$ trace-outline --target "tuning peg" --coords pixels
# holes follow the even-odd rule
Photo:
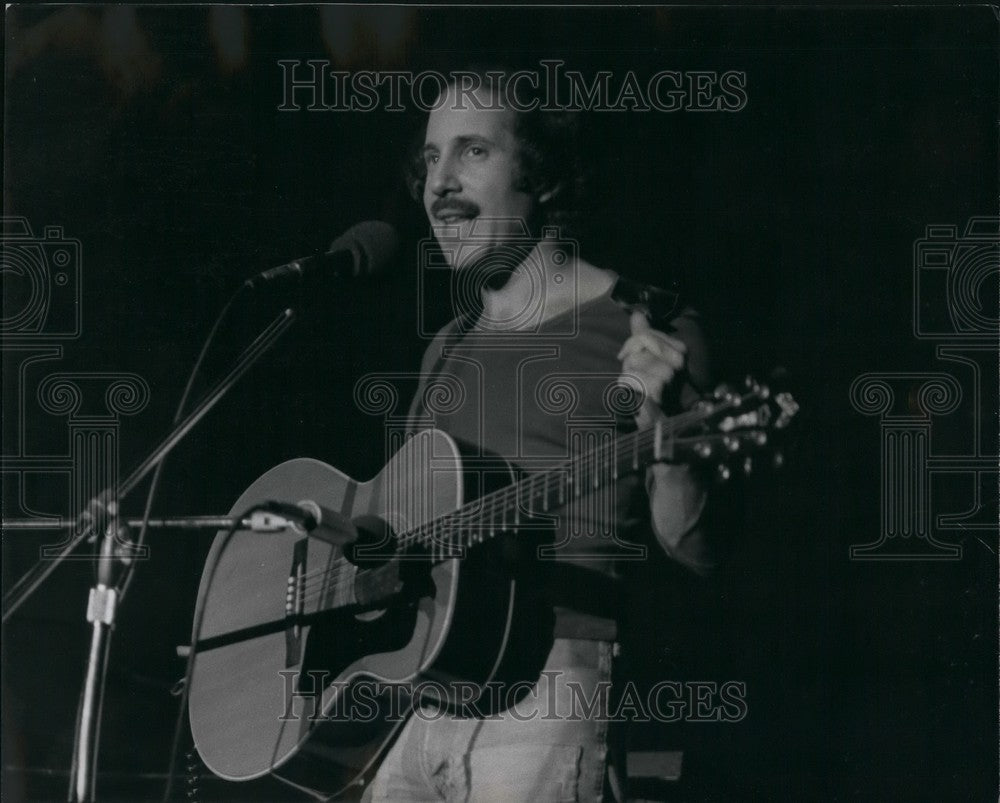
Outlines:
[[[731,471],[729,467],[724,464],[720,464],[717,468],[716,474],[718,481],[725,482],[729,480],[731,476]]]
[[[745,379],[745,386],[751,395],[766,399],[769,395],[769,391],[767,387],[760,384],[754,376],[748,374]]]
[[[724,400],[726,396],[730,393],[730,387],[724,383],[718,385],[713,391],[712,396],[715,400],[720,401]]]
[[[695,453],[702,458],[707,458],[711,456],[712,452],[711,444],[703,441],[697,444],[694,448]]]
[[[723,438],[723,442],[728,451],[733,452],[737,452],[740,448],[740,442],[738,437],[727,436]]]
[[[783,454],[780,452],[775,452],[772,459],[772,464],[775,469],[779,469],[783,467],[785,460]]]
[[[775,424],[775,428],[785,428],[798,411],[800,407],[790,393],[781,393],[774,397],[780,408],[781,412]]]
[[[747,456],[743,461],[742,466],[742,470],[744,475],[748,475],[752,474],[753,468],[753,461],[751,457]]]
[[[763,431],[758,431],[753,434],[753,438],[755,445],[761,447],[767,444],[767,433]]]

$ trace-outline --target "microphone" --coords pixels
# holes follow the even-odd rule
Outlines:
[[[353,279],[376,275],[381,272],[394,256],[398,248],[398,235],[391,225],[378,221],[366,221],[354,225],[334,241],[326,252],[298,259],[264,271],[244,282],[252,290],[266,284],[299,282],[311,274],[323,274],[338,280]]]

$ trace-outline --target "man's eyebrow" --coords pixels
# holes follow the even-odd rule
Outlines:
[[[477,143],[495,147],[496,143],[487,137],[476,134],[470,135],[463,135],[453,138],[456,145],[461,148],[470,144]]]
[[[456,147],[460,148],[473,143],[480,143],[496,147],[496,143],[488,138],[481,135],[469,134],[471,135],[460,135],[453,138],[452,141]],[[421,150],[422,155],[423,154],[440,150],[435,143],[425,143]]]

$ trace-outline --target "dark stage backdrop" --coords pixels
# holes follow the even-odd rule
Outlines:
[[[365,479],[383,464],[382,422],[354,404],[353,385],[366,372],[416,370],[425,342],[416,336],[419,309],[438,327],[449,318],[448,281],[416,273],[426,222],[403,183],[400,163],[422,116],[411,111],[281,111],[284,60],[320,59],[341,70],[449,70],[470,62],[564,60],[567,69],[649,77],[662,70],[745,74],[745,103],[736,111],[611,111],[591,114],[584,144],[594,206],[580,236],[581,253],[596,264],[663,286],[676,280],[709,323],[721,376],[784,366],[802,406],[799,436],[784,472],[750,483],[736,555],[718,577],[698,581],[654,556],[639,570],[624,638],[630,673],[644,688],[661,679],[745,683],[747,711],[741,722],[637,723],[630,737],[635,748],[685,750],[684,800],[986,800],[997,790],[997,540],[996,467],[997,20],[988,8],[751,9],[66,7],[16,6],[7,10],[5,48],[4,215],[21,217],[46,255],[62,240],[78,240],[65,285],[53,286],[50,319],[29,338],[16,328],[24,277],[8,259],[23,242],[4,229],[4,515],[68,514],[69,478],[55,466],[70,448],[68,414],[43,407],[38,387],[51,373],[133,373],[149,385],[148,404],[119,422],[117,449],[124,476],[168,428],[186,375],[217,312],[244,276],[320,247],[358,220],[386,219],[402,233],[402,254],[383,280],[355,291],[324,287],[304,298],[269,296],[236,309],[205,365],[215,377],[285,302],[300,308],[300,323],[169,458],[155,506],[158,514],[224,513],[255,476],[284,459],[312,455]],[[125,800],[156,796],[166,764],[176,702],[168,692],[184,670],[174,646],[188,642],[194,598],[210,535],[153,533],[114,633],[98,787]],[[62,796],[88,634],[83,618],[90,565],[63,565],[6,627],[3,644],[4,798]],[[891,426],[931,432],[925,463],[909,463],[926,496],[882,485],[891,459],[882,447]],[[3,576],[6,588],[31,565],[44,538],[5,532]],[[922,263],[914,247],[931,225],[956,227],[936,233],[944,263]],[[961,548],[947,560],[874,560],[910,543],[927,558],[946,553],[936,542]],[[881,415],[879,386],[850,389],[865,374],[882,374],[895,399]],[[273,794],[218,784],[203,791],[206,800]],[[896,504],[929,522],[922,530],[887,517]],[[939,397],[920,392],[930,375],[947,375]],[[25,362],[41,346],[62,348],[46,361]],[[959,255],[972,253],[972,274],[957,278]],[[77,337],[71,312],[78,291],[82,316]],[[851,547],[881,544],[852,558]]]

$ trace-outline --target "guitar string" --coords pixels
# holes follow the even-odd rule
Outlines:
[[[485,526],[479,523],[469,535],[470,526],[475,523],[477,516],[466,518],[470,513],[461,509],[441,517],[437,522],[416,528],[409,533],[406,544],[398,543],[394,554],[398,554],[413,541],[420,541],[422,537],[434,536],[434,528],[462,533],[466,537],[458,542],[449,538],[426,555],[425,560],[430,563],[437,563],[443,560],[463,557],[462,553],[454,555],[453,550],[461,551],[482,542]],[[311,573],[301,592],[303,604],[315,603],[323,598],[336,597],[337,591],[348,586],[340,582],[346,579],[352,585],[358,573],[367,570],[363,567],[358,567],[342,556],[337,556],[334,566],[316,570]],[[549,472],[543,472],[525,479],[526,487],[537,485],[539,480],[543,480],[543,487],[547,489]],[[493,518],[501,502],[505,502],[508,510],[512,500],[505,494],[493,494]],[[497,532],[508,532],[512,527],[490,526],[491,537]]]
[[[483,541],[486,530],[503,532],[512,529],[504,523],[495,523],[499,512],[505,513],[515,505],[521,507],[521,501],[531,501],[538,497],[540,488],[543,495],[548,490],[550,471],[545,471],[526,477],[522,480],[523,492],[490,493],[479,498],[480,503],[467,506],[406,532],[397,538],[396,552],[402,552],[414,542],[428,542],[431,550],[426,559],[434,561],[460,556],[451,553],[457,548],[473,546]],[[324,585],[327,575],[336,580],[340,570],[355,566],[344,558],[340,558],[338,567],[332,572],[320,569],[310,574],[310,580],[320,579],[320,586]],[[577,466],[582,474],[586,469],[586,464],[598,462],[596,456]],[[465,536],[464,543],[458,543],[452,533],[459,533]],[[512,526],[519,526],[519,515],[512,518]],[[310,584],[307,589],[312,592],[318,586]]]
[[[528,499],[535,497],[534,486],[542,479],[544,486],[542,497],[547,494],[548,478],[563,473],[571,478],[575,473],[579,475],[578,486],[583,484],[587,468],[591,468],[592,477],[603,464],[598,461],[612,453],[616,470],[619,455],[633,451],[636,460],[640,448],[645,449],[656,436],[655,427],[634,434],[628,440],[625,449],[619,451],[622,439],[615,440],[552,469],[530,475],[515,483],[505,486],[469,502],[454,511],[397,536],[396,554],[416,542],[427,541],[432,545],[429,560],[445,559],[444,552],[435,547],[466,547],[481,543],[485,525],[479,524],[476,530],[480,535],[480,539],[467,538],[468,543],[456,544],[450,537],[444,545],[434,543],[437,530],[442,530],[454,524],[450,531],[467,531],[477,518],[484,521],[486,502],[492,503],[489,528],[492,536],[495,532],[495,518],[498,508],[505,514],[512,502],[515,508],[520,508],[522,486],[528,490]],[[305,574],[298,582],[306,581],[302,592],[305,601],[315,601],[317,589],[320,596],[336,591],[338,582],[356,566],[342,556],[338,556],[336,567],[324,567]],[[668,428],[661,426],[660,437],[717,414],[721,410],[738,405],[728,402],[707,410],[693,410],[670,419]],[[705,439],[701,438],[673,438],[674,444]],[[503,522],[498,529],[502,532],[512,529]],[[448,558],[458,557],[449,553]]]
[[[486,520],[486,509],[488,505],[492,509],[489,518],[490,526],[503,531],[510,528],[495,525],[497,511],[510,507],[512,501],[519,502],[522,495],[516,491],[520,485],[532,489],[528,495],[533,498],[536,491],[533,487],[541,480],[547,490],[549,476],[572,475],[574,467],[581,476],[592,463],[596,469],[599,459],[608,457],[608,452],[614,452],[616,456],[629,450],[616,451],[616,442],[601,447],[550,469],[528,475],[518,482],[501,487],[468,502],[457,509],[420,525],[397,536],[397,552],[413,542],[422,540],[433,540],[435,528],[443,528],[453,522],[467,530],[477,519]],[[648,437],[655,437],[655,430],[634,434],[634,444],[629,443],[629,447],[643,448],[647,445],[640,442]],[[309,580],[329,574],[325,568],[306,573],[303,577]],[[350,562],[344,559],[347,564],[353,566]]]
[[[423,541],[435,541],[435,530],[467,531],[473,526],[481,533],[486,529],[503,532],[512,528],[496,523],[497,513],[512,508],[512,503],[518,505],[524,496],[535,498],[541,483],[543,494],[547,493],[550,475],[556,477],[556,483],[562,481],[560,474],[571,475],[575,472],[583,478],[587,469],[596,471],[608,456],[618,457],[645,448],[644,440],[653,441],[656,431],[643,431],[630,440],[626,449],[618,450],[619,441],[613,442],[551,469],[528,475],[518,482],[497,489],[474,500],[449,513],[404,532],[397,537],[397,552],[402,551],[413,543]],[[345,570],[349,571],[355,565],[343,557],[338,557],[338,566],[332,569],[322,568],[306,573],[303,577],[310,581],[321,580],[317,587],[316,582],[307,583],[307,593],[326,588],[322,593],[336,590],[334,586],[326,587],[327,580],[340,580]],[[455,548],[455,542],[448,538],[445,548]],[[460,546],[474,546],[471,537],[468,543]],[[489,519],[489,525],[475,523]],[[522,485],[525,493],[518,490]],[[487,518],[487,507],[491,513]]]
[[[541,479],[544,483],[543,500],[548,490],[548,477],[565,473],[570,480],[575,473],[579,475],[578,486],[583,484],[587,468],[591,468],[591,477],[607,462],[599,462],[613,452],[615,470],[620,456],[632,449],[636,460],[640,448],[645,449],[656,436],[656,429],[652,428],[635,433],[628,440],[625,449],[619,450],[622,439],[615,440],[552,469],[529,475],[518,482],[504,486],[467,503],[456,510],[397,536],[396,554],[402,551],[414,542],[429,541],[432,548],[428,560],[446,559],[442,547],[449,548],[449,558],[459,556],[450,554],[456,545],[449,537],[443,545],[435,542],[436,530],[444,530],[454,523],[449,532],[460,531],[467,532],[477,519],[483,521],[487,501],[492,507],[489,521],[490,537],[494,536],[496,512],[499,508],[505,514],[513,501],[515,508],[520,508],[522,486],[526,489],[529,500],[535,497],[535,486]],[[298,582],[305,582],[302,593],[306,601],[315,601],[317,591],[322,595],[336,592],[339,580],[357,567],[343,556],[338,556],[335,567],[324,567],[305,574]],[[695,409],[670,419],[668,428],[661,426],[660,437],[703,420],[729,408],[742,405],[744,398],[739,405],[728,402],[707,410]],[[467,543],[457,545],[461,548],[481,543],[486,526],[480,523],[466,539]],[[705,439],[701,438],[673,438],[674,444]],[[502,533],[510,529],[502,522],[499,528]]]
[[[460,556],[453,553],[456,548],[461,549],[481,543],[488,528],[492,537],[497,529],[504,532],[516,527],[526,496],[531,511],[534,498],[538,495],[544,506],[548,492],[549,478],[564,472],[570,480],[576,473],[578,488],[586,483],[588,468],[592,479],[601,469],[617,471],[620,456],[632,450],[636,460],[638,449],[645,449],[655,437],[655,428],[634,434],[623,449],[619,449],[622,440],[615,440],[578,458],[551,469],[526,476],[518,482],[505,486],[468,503],[453,511],[401,534],[397,539],[396,553],[402,552],[413,543],[430,542],[429,560],[435,562]],[[340,581],[358,567],[342,556],[337,556],[334,567],[324,567],[305,574],[298,582],[306,581],[301,592],[304,602],[315,602],[319,597],[336,593]],[[690,424],[681,418],[702,419],[719,412],[719,407],[707,412],[699,411],[671,420],[671,431]],[[494,521],[499,508],[504,514],[513,507],[515,517],[509,527],[504,520],[498,529]],[[705,440],[703,436],[672,439],[674,445]],[[484,523],[487,506],[491,508],[488,527]],[[457,531],[466,537],[457,541],[450,535]],[[606,462],[609,455],[614,457],[614,463]],[[442,544],[440,537],[444,532],[447,536]],[[668,433],[661,426],[661,437]],[[581,493],[578,489],[574,492],[579,497]],[[542,483],[541,495],[538,487]]]
[[[427,540],[444,536],[446,543],[433,543],[425,560],[432,563],[460,556],[451,553],[457,548],[470,547],[482,539],[474,539],[475,531],[482,532],[486,525],[476,524],[477,519],[481,520],[487,509],[491,509],[491,515],[495,517],[502,503],[512,501],[500,494],[482,497],[485,503],[481,509],[470,511],[460,510],[445,515],[432,525],[419,527],[407,534],[406,542],[403,538],[397,539],[396,553],[404,551],[412,541]],[[311,573],[302,593],[305,603],[312,603],[325,596],[335,595],[345,577],[356,569],[362,571],[343,556],[337,556],[336,565],[327,569],[319,569]],[[537,486],[539,479],[545,480],[545,472],[532,476],[531,480],[525,479],[526,487]],[[460,533],[466,536],[465,543],[458,543],[448,534]],[[495,530],[504,532],[511,528],[495,525]],[[469,531],[474,527],[473,534]]]

